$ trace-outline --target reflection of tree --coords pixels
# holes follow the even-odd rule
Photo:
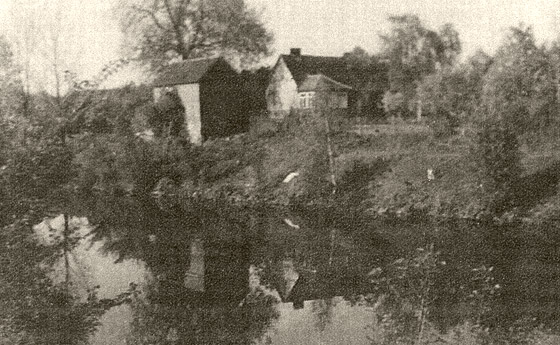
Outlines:
[[[40,246],[30,239],[30,227],[24,222],[17,222],[3,228],[0,232],[0,242],[3,246],[0,256],[0,323],[0,337],[9,339],[18,344],[84,344],[98,325],[98,319],[111,304],[101,304],[95,296],[95,292],[91,292],[87,301],[81,301],[73,297],[66,288],[66,284],[56,284],[49,277],[50,267],[47,263],[55,260],[60,254],[56,252],[56,248]]]
[[[142,260],[150,271],[150,278],[140,296],[132,299],[131,305],[133,316],[128,344],[245,344],[262,337],[270,325],[278,316],[275,306],[276,299],[257,289],[247,296],[249,263],[252,246],[245,232],[247,215],[219,209],[208,209],[173,213],[159,209],[153,202],[125,198],[109,200],[105,197],[102,201],[90,199],[82,211],[97,226],[93,240],[103,241],[103,250],[116,254],[122,259],[131,258]],[[204,291],[193,291],[185,288],[185,276],[193,260],[191,244],[196,239],[203,244],[202,256],[204,273]]]
[[[327,325],[329,325],[332,321],[333,314],[333,310],[336,306],[336,302],[334,298],[326,298],[328,299],[312,300],[311,305],[312,311],[316,318],[315,327],[322,332],[326,329]]]
[[[283,221],[285,214],[277,220],[269,210],[250,212],[220,205],[206,207],[190,204],[196,210],[163,211],[149,200],[135,200],[131,198],[109,199],[105,198],[79,203],[85,209],[72,211],[87,216],[96,227],[95,240],[103,240],[103,250],[118,255],[121,259],[134,258],[145,263],[152,277],[141,297],[133,299],[132,306],[133,315],[129,344],[218,344],[223,343],[244,344],[263,337],[278,316],[274,298],[257,289],[240,303],[247,292],[248,272],[249,264],[262,265],[261,282],[276,287],[283,286],[282,260],[292,258],[296,270],[309,278],[311,283],[304,286],[305,296],[313,295],[315,299],[332,297],[333,292],[344,294],[355,290],[360,281],[355,279],[371,266],[371,258],[380,253],[356,249],[359,245],[355,239],[341,230],[336,233],[334,247],[331,235],[333,227],[348,226],[350,218],[339,218],[325,210],[289,217],[302,227],[300,231],[291,231]],[[185,286],[185,276],[191,265],[191,242],[198,238],[204,245],[204,292],[188,290]],[[324,329],[330,321],[333,305],[328,299],[316,307],[318,329]],[[246,284],[243,291],[241,282]]]
[[[148,286],[148,294],[143,298],[136,298],[131,305],[133,311],[132,330],[128,339],[128,345],[159,344],[250,344],[257,340],[262,339],[273,322],[279,315],[275,307],[277,302],[275,298],[258,289],[248,295],[241,305],[230,305],[220,304],[216,305],[202,304],[197,304],[195,299],[183,299],[169,303],[164,299],[160,298],[158,284],[153,280]],[[183,291],[178,293],[184,294],[188,292]]]
[[[345,229],[363,225],[364,219],[342,216],[334,210],[325,208],[308,211],[304,214],[290,214],[289,218],[301,227],[295,232],[283,220],[286,216],[282,215],[276,219],[270,212],[261,215],[263,219],[257,226],[265,229],[258,256],[252,256],[254,264],[259,264],[261,281],[270,287],[276,289],[285,301],[301,298],[305,300],[327,298],[337,295],[347,297],[364,293],[369,286],[365,278],[371,266],[383,260],[388,249],[384,242],[380,242],[378,237],[372,237],[369,232],[367,239],[358,234],[350,234]],[[291,271],[295,271],[300,279],[289,293],[292,297],[287,296],[287,281],[297,276]]]

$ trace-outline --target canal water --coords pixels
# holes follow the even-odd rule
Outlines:
[[[474,222],[438,222],[426,219],[373,219],[331,209],[297,210],[236,208],[225,205],[193,206],[192,212],[174,209],[163,210],[150,200],[95,200],[86,202],[70,214],[70,228],[78,243],[68,255],[73,294],[85,298],[89,289],[96,288],[99,299],[111,299],[133,289],[133,297],[125,303],[112,307],[100,317],[98,327],[90,339],[91,344],[372,344],[379,318],[372,296],[377,292],[370,276],[375,270],[432,243],[439,252],[439,259],[446,264],[445,283],[436,281],[442,288],[430,320],[443,329],[461,323],[468,312],[454,289],[464,283],[463,268],[495,267],[495,281],[503,287],[499,303],[495,305],[496,322],[529,317],[551,328],[557,328],[559,300],[558,295],[560,253],[553,225],[541,226],[538,239],[529,234],[531,230],[521,225],[492,227]],[[52,235],[64,227],[63,215],[48,220],[34,227],[38,240],[52,246]],[[62,281],[67,270],[61,260],[53,272],[55,280]]]

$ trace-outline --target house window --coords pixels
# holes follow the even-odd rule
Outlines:
[[[305,109],[307,109],[309,106],[309,101],[308,94],[306,93],[300,93],[300,108]]]
[[[313,107],[313,94],[310,92],[304,92],[299,94],[300,96],[300,108],[303,109],[308,109]]]

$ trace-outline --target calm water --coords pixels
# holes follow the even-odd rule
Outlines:
[[[497,319],[534,316],[553,328],[557,319],[560,251],[556,250],[556,239],[552,229],[541,239],[530,243],[525,240],[522,229],[510,236],[503,236],[503,232],[512,232],[511,227],[485,228],[479,224],[421,222],[378,220],[352,216],[335,210],[258,210],[238,209],[222,206],[199,208],[188,214],[178,210],[163,211],[151,201],[114,200],[89,200],[76,209],[70,223],[82,239],[71,255],[72,283],[75,295],[85,295],[85,290],[99,284],[99,298],[112,298],[128,290],[131,283],[137,284],[139,293],[131,302],[112,308],[101,317],[99,326],[90,344],[369,344],[375,316],[371,306],[360,297],[374,291],[367,274],[374,268],[381,266],[427,243],[435,243],[449,269],[447,279],[462,266],[485,264],[497,266],[497,279],[507,287],[497,310]],[[441,307],[432,317],[443,328],[461,320],[462,311],[452,291],[440,298]],[[50,220],[51,228],[62,228],[62,217]],[[45,224],[35,227],[40,239],[45,237]]]

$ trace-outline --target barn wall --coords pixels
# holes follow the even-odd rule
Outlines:
[[[271,118],[278,119],[282,119],[289,114],[291,108],[297,105],[298,98],[297,85],[293,77],[282,58],[280,58],[272,74],[270,83],[266,91],[267,110],[269,111]]]
[[[243,105],[243,92],[239,78],[236,72],[229,67],[223,68],[210,71],[200,83],[201,117],[202,117],[202,134],[203,140],[219,137],[224,137],[247,131],[249,123],[248,113],[244,111]]]
[[[204,141],[210,138],[223,137],[231,135],[232,118],[237,109],[236,109],[229,85],[224,81],[220,82],[216,81],[208,81],[201,84],[201,100],[202,122],[202,134]]]
[[[198,145],[202,144],[202,129],[201,118],[200,95],[200,89],[198,84],[189,84],[187,85],[180,85],[176,86],[180,98],[185,109],[185,123],[189,138],[191,143]]]

